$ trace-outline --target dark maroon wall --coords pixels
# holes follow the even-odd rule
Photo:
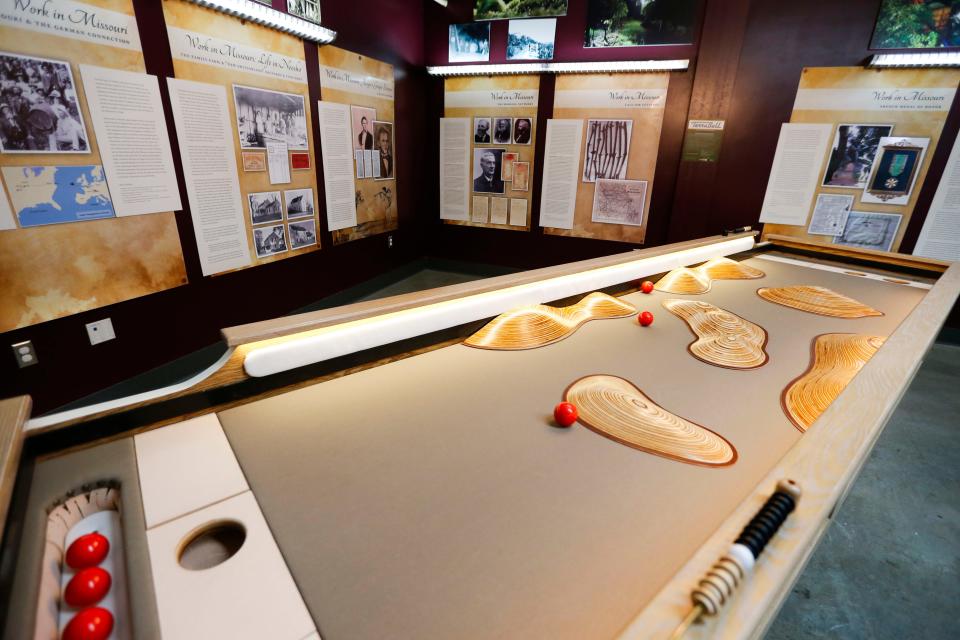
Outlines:
[[[337,45],[396,65],[396,130],[398,158],[398,194],[400,229],[394,232],[395,248],[388,249],[385,237],[378,236],[333,247],[322,214],[319,251],[220,276],[202,278],[189,211],[177,212],[177,221],[188,271],[189,285],[3,334],[5,344],[33,340],[40,364],[19,370],[10,351],[0,360],[1,396],[29,393],[34,399],[36,415],[216,342],[223,327],[281,315],[374,276],[422,254],[422,226],[426,218],[421,185],[432,178],[421,166],[418,149],[427,123],[421,110],[426,79],[423,69],[423,16],[421,2],[400,0],[352,0],[348,2],[323,1],[323,25],[338,32]],[[172,63],[163,23],[162,4],[156,0],[134,0],[148,72],[162,76],[172,76]],[[90,347],[84,324],[110,316],[117,334],[116,340]],[[311,99],[319,96],[315,44],[306,44]],[[319,165],[319,139],[314,122],[315,167]],[[175,144],[174,123],[168,116],[168,127]],[[165,82],[161,81],[162,92],[169,113]],[[274,0],[275,8],[284,9],[285,0]],[[178,151],[174,157],[183,181]],[[321,182],[318,204],[324,202]],[[187,204],[186,195],[181,188],[182,203]]]

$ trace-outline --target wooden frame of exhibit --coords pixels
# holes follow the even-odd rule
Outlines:
[[[374,150],[378,150],[379,123],[391,124],[390,141],[393,165],[390,178],[376,177],[353,178],[357,195],[356,210],[357,226],[332,230],[334,245],[398,229],[397,171],[403,170],[396,167],[396,128],[394,90],[394,66],[389,64],[330,45],[319,45],[318,50],[320,72],[321,100],[375,110],[376,116],[372,128]],[[351,131],[352,140],[357,133]]]
[[[690,609],[690,592],[782,480],[791,479],[801,485],[804,494],[796,509],[772,541],[754,569],[718,616],[688,630],[686,638],[714,638],[720,630],[726,638],[754,638],[762,636],[806,563],[932,343],[960,293],[960,264],[951,264],[876,354],[808,431],[762,479],[621,633],[624,638],[667,637]],[[114,408],[26,431],[26,437],[69,427],[72,435],[85,423],[105,415],[126,413],[130,409],[175,397],[223,387],[244,380],[243,359],[252,347],[315,330],[442,302],[456,302],[466,297],[598,268],[615,266],[638,258],[664,256],[673,252],[701,248],[725,239],[714,237],[538,270],[284,318],[223,330],[230,352],[216,367],[217,373],[186,390],[167,397]],[[14,399],[0,405],[0,513],[7,505],[18,460],[19,440],[23,437],[29,401]],[[272,390],[160,420],[136,429],[142,431],[253,401],[451,344],[451,339]],[[936,275],[944,265],[920,260],[911,265]],[[859,258],[869,260],[871,254],[861,253]]]
[[[544,123],[537,121],[540,84],[540,75],[512,75],[506,76],[451,77],[444,80],[444,117],[470,118],[469,215],[467,220],[441,220],[445,224],[449,224],[520,231],[529,231],[531,227],[534,161],[537,138]],[[503,155],[516,154],[514,162],[527,163],[527,188],[514,190],[515,183],[512,175],[506,167],[500,166],[499,177],[504,192],[476,192],[473,188],[474,174],[477,170],[476,164],[484,149],[503,150]],[[518,119],[528,119],[532,124],[528,142],[514,144],[514,129]],[[498,119],[511,119],[511,135],[509,143],[495,141],[495,124]],[[513,200],[526,201],[525,225],[510,225]],[[476,121],[481,118],[489,119],[488,142],[477,142],[475,136]],[[492,213],[495,198],[504,201],[506,217],[503,223],[493,222]],[[517,105],[515,92],[533,95],[532,103]],[[487,207],[483,221],[476,219],[475,205],[485,201]]]

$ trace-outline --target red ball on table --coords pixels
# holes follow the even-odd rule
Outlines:
[[[88,567],[80,571],[71,578],[64,591],[64,599],[68,605],[75,607],[86,607],[97,603],[107,594],[110,589],[112,582],[110,574],[105,570],[99,567]]]
[[[648,326],[652,324],[654,320],[654,317],[652,313],[648,311],[645,311],[638,315],[638,321],[640,325],[644,326]]]
[[[66,553],[66,562],[71,568],[80,569],[98,565],[107,557],[110,545],[108,539],[100,533],[93,532],[78,537],[69,547]]]
[[[112,631],[114,624],[113,616],[108,610],[98,607],[91,607],[81,611],[72,618],[65,628],[61,640],[106,640]]]
[[[654,288],[654,284],[650,281],[644,281],[641,285],[640,290],[645,294],[650,294]]]
[[[577,421],[578,414],[576,406],[568,402],[561,402],[554,408],[554,418],[557,424],[563,427],[568,427]]]

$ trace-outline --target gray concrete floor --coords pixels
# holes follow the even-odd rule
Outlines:
[[[766,636],[767,640],[795,640],[813,638],[869,639],[886,640],[960,638],[956,609],[960,598],[960,410],[960,347],[939,343],[934,346],[886,428],[844,502]]]

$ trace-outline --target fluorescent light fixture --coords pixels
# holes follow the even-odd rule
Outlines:
[[[250,348],[244,359],[244,369],[251,377],[262,377],[494,316],[523,306],[553,301],[735,253],[748,250],[754,246],[754,236],[748,235],[707,245],[634,260],[627,262],[500,289],[322,328],[267,341],[261,347],[256,343],[244,346]]]
[[[190,0],[195,4],[260,24],[279,31],[291,34],[303,39],[325,44],[333,42],[337,36],[336,32],[303,19],[276,10],[252,0]]]
[[[546,73],[600,73],[623,72],[652,72],[682,70],[687,70],[689,66],[689,59],[664,60],[614,61],[604,62],[547,62],[503,64],[454,65],[427,67],[428,74],[438,76],[467,76]]]
[[[875,54],[869,63],[868,67],[881,68],[941,67],[960,67],[960,52],[956,51],[948,52],[928,52],[906,53]]]

